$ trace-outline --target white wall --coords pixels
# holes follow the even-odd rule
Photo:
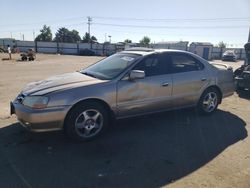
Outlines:
[[[53,42],[37,42],[37,52],[40,53],[57,53],[57,43]]]
[[[18,48],[20,51],[28,51],[28,49],[34,49],[35,47],[35,42],[31,41],[16,41],[15,44]]]
[[[78,54],[77,44],[75,43],[58,43],[58,47],[60,55],[61,54]]]
[[[56,54],[54,53],[69,54],[79,54],[80,50],[87,49],[94,51],[96,55],[110,55],[116,52],[116,45],[114,44],[91,44],[93,45],[86,43],[66,43],[48,42],[44,42],[24,41],[16,41],[12,39],[0,39],[0,46],[4,47],[5,49],[9,44],[12,48],[15,44],[16,45],[20,52],[25,52],[29,49],[31,48],[35,50],[39,53],[49,53]]]
[[[187,49],[187,44],[185,43],[157,43],[159,44],[155,43],[157,44],[152,44],[151,47],[155,49],[173,49],[186,51]]]

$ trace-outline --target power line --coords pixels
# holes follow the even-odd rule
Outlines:
[[[93,17],[96,19],[116,20],[122,20],[139,21],[165,21],[163,22],[172,21],[189,21],[187,22],[196,21],[249,21],[250,19],[250,17],[233,17],[215,18],[140,18],[122,17],[103,17],[97,16],[99,17]]]
[[[249,25],[238,25],[234,26],[230,25],[224,26],[219,25],[217,26],[179,26],[177,25],[173,26],[169,26],[151,25],[140,25],[122,24],[112,24],[106,23],[92,22],[92,18],[89,18],[88,16],[88,22],[77,23],[73,24],[60,25],[54,26],[56,25],[52,25],[51,28],[66,27],[75,26],[79,26],[83,23],[88,24],[88,31],[90,34],[90,25],[93,24],[99,26],[104,26],[119,27],[138,28],[142,28],[159,29],[232,29],[245,28],[249,28]],[[21,29],[9,30],[0,30],[0,32],[15,32],[36,30],[40,30],[40,28],[35,29],[29,28],[31,29],[25,29],[19,30]]]
[[[94,22],[95,25],[111,26],[118,27],[126,27],[139,28],[143,28],[160,29],[215,29],[232,28],[244,28],[249,27],[249,25],[245,25],[231,26],[162,26],[156,25],[158,26],[148,25],[138,25],[122,24],[116,24],[100,23]]]
[[[210,35],[204,34],[206,35],[194,34],[179,34],[173,33],[175,34],[169,33],[149,32],[145,31],[147,32],[139,32],[132,30],[134,31],[128,31],[124,32],[123,30],[119,30],[109,29],[109,31],[111,31],[115,33],[121,33],[133,35],[133,34],[148,35],[165,36],[186,36],[191,37],[189,36],[194,37],[212,37],[210,38],[217,37],[244,37],[247,35],[241,34],[234,34],[232,35],[233,34],[227,35],[229,34],[215,35]]]
[[[55,29],[60,27],[68,27],[75,26],[79,26],[83,23],[86,24],[88,23],[86,22],[82,22],[82,23],[68,24],[64,25],[66,24],[62,25],[64,26],[60,25],[54,25],[50,26],[50,28]],[[18,29],[11,30],[11,32],[30,31],[34,30],[38,31],[42,28],[33,28],[35,29],[30,28],[28,29],[20,29],[22,30]],[[10,30],[0,30],[0,32],[10,32]]]
[[[74,17],[70,18],[61,19],[51,20],[44,21],[32,22],[28,23],[14,24],[0,25],[0,27],[5,27],[18,26],[33,25],[41,24],[50,23],[55,23],[67,21],[72,20],[79,20],[85,18],[83,17]]]
[[[122,21],[120,20],[135,21],[148,21],[153,22],[151,21],[162,22],[182,21],[186,22],[213,21],[250,21],[250,17],[233,17],[215,18],[173,18],[141,18],[123,17],[107,17],[93,16],[92,18],[98,19],[111,20],[117,20]],[[48,23],[55,23],[67,21],[72,20],[78,20],[82,19],[87,16],[83,16],[79,17],[75,17],[60,19],[51,20],[37,21],[39,22],[22,23],[8,24],[0,25],[0,27],[22,26],[29,25],[41,24]]]

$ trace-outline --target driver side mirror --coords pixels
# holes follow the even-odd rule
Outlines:
[[[141,79],[145,78],[145,72],[140,70],[132,70],[129,75],[129,79],[132,80]]]

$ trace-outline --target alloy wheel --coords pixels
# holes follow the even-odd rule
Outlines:
[[[103,126],[103,117],[101,113],[97,110],[93,109],[88,109],[83,112],[76,118],[75,123],[75,128],[76,132],[80,137],[89,138],[94,136],[100,132]]]

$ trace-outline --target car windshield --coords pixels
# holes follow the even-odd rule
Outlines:
[[[228,55],[234,55],[234,52],[232,51],[227,51],[223,54]]]
[[[119,53],[106,58],[87,68],[80,71],[83,74],[85,74],[99,79],[108,80],[114,79],[116,77],[121,73],[129,66],[133,63],[136,62],[134,61],[140,57],[141,56],[137,54]]]

